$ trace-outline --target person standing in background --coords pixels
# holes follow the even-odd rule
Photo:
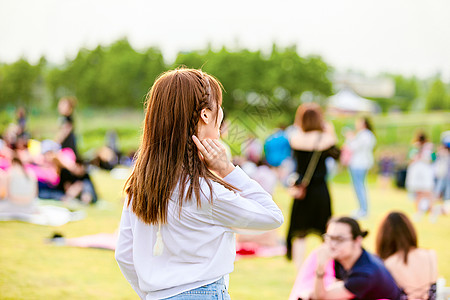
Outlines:
[[[68,148],[72,149],[77,157],[79,156],[77,150],[77,146],[76,139],[74,131],[74,121],[73,117],[74,109],[76,105],[76,98],[72,97],[64,97],[59,100],[58,107],[58,111],[61,116],[61,124],[58,131],[55,141],[61,145],[61,148]]]
[[[349,168],[354,188],[359,204],[359,209],[354,213],[354,217],[357,219],[366,217],[368,213],[368,199],[366,187],[366,181],[367,173],[374,163],[373,150],[376,144],[376,139],[372,127],[368,118],[358,118],[355,122],[356,134],[348,133],[346,139],[346,145],[351,153],[351,156],[349,164]]]
[[[433,200],[433,191],[435,182],[433,166],[432,165],[433,145],[428,139],[424,132],[417,132],[413,146],[409,152],[409,158],[410,162],[407,169],[406,182],[406,187],[408,191],[413,196],[416,206],[417,211],[413,218],[417,221],[421,219],[423,215],[427,213],[431,209]]]
[[[306,236],[311,233],[315,233],[321,235],[325,233],[327,222],[331,216],[331,202],[326,180],[327,169],[325,164],[325,160],[330,154],[329,150],[336,144],[336,136],[332,124],[325,122],[322,111],[319,105],[314,103],[306,103],[299,106],[297,110],[294,123],[298,129],[292,132],[289,140],[297,167],[296,171],[299,177],[295,184],[300,184],[312,159],[314,152],[320,152],[308,186],[304,198],[300,199],[296,195],[292,195],[293,199],[289,229],[286,242],[288,259],[293,259],[297,269],[300,269],[305,255],[306,245]]]

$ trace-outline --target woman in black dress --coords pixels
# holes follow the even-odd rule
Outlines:
[[[293,259],[298,270],[303,262],[306,247],[305,238],[308,234],[313,233],[321,235],[325,233],[327,221],[331,216],[331,208],[330,197],[325,177],[327,172],[326,170],[325,159],[332,154],[332,149],[336,142],[336,137],[332,124],[324,122],[322,110],[319,105],[312,103],[307,103],[299,106],[296,113],[294,124],[297,130],[292,133],[289,139],[294,158],[297,164],[297,171],[299,178],[295,184],[300,183],[315,150],[320,151],[321,154],[309,184],[307,188],[306,195],[303,199],[294,199],[291,213],[290,224],[287,239],[287,255],[288,259]]]

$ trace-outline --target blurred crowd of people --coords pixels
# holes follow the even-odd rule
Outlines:
[[[418,221],[426,212],[431,212],[430,219],[433,223],[439,215],[448,212],[450,196],[450,132],[444,132],[441,137],[441,142],[436,148],[428,139],[425,133],[421,132],[417,134],[408,155],[408,164],[405,182],[406,187],[415,203],[417,212],[414,218]]]
[[[323,299],[347,298],[372,299],[384,298],[395,299],[435,299],[437,274],[437,258],[434,252],[418,248],[415,230],[407,216],[400,212],[390,213],[383,221],[377,234],[376,251],[379,258],[363,249],[360,243],[367,233],[361,230],[357,221],[368,217],[370,213],[370,203],[366,184],[369,171],[375,165],[374,151],[377,141],[376,135],[368,118],[358,118],[355,123],[354,130],[345,130],[345,143],[338,147],[338,138],[332,123],[326,121],[319,105],[312,103],[304,103],[296,111],[294,124],[286,128],[281,126],[263,141],[251,135],[242,146],[241,155],[233,158],[233,162],[241,167],[250,177],[258,182],[272,196],[279,181],[284,185],[293,199],[287,236],[284,242],[280,240],[275,230],[256,236],[243,233],[238,235],[239,251],[246,252],[245,246],[251,243],[272,247],[285,244],[288,259],[293,259],[299,274],[291,295],[292,299],[308,298]],[[117,134],[113,131],[107,132],[106,145],[96,151],[89,161],[83,160],[77,146],[74,123],[75,98],[65,97],[59,101],[58,108],[60,119],[58,132],[54,139],[39,141],[32,139],[27,129],[26,111],[22,108],[17,109],[16,122],[7,128],[0,141],[0,212],[23,214],[32,213],[36,208],[36,199],[51,199],[69,203],[74,201],[85,204],[97,203],[98,196],[90,175],[91,166],[111,170],[119,164],[132,166],[132,156],[123,156],[119,149]],[[450,197],[450,132],[444,132],[438,146],[433,145],[424,133],[419,133],[415,139],[408,154],[405,185],[415,202],[417,210],[414,220],[418,220],[427,212],[431,211],[431,220],[435,222],[438,215],[446,213]],[[331,199],[328,187],[329,179],[335,171],[338,163],[349,170],[357,201],[356,208],[350,217],[333,218]],[[383,153],[378,162],[381,178],[389,180],[394,176],[398,164],[390,153]],[[310,234],[318,234],[325,243],[305,260],[306,246],[305,239]],[[222,138],[227,134],[227,120],[222,125]],[[337,278],[341,285],[331,285]]]
[[[76,102],[75,98],[65,97],[58,102],[58,111],[60,115],[60,122],[57,134],[54,140],[47,140],[39,141],[32,138],[27,129],[27,119],[25,110],[21,107],[17,109],[17,123],[9,125],[3,134],[3,138],[0,142],[0,168],[5,176],[6,180],[2,180],[3,198],[11,205],[18,205],[14,195],[20,192],[22,196],[21,206],[34,203],[37,198],[44,199],[60,200],[66,202],[73,201],[77,199],[86,204],[95,203],[97,199],[97,194],[89,174],[87,163],[83,160],[78,151],[74,127],[73,115]],[[22,188],[13,188],[21,185]],[[28,185],[23,184],[27,181]]]
[[[357,221],[369,217],[371,205],[368,196],[367,175],[377,162],[383,189],[392,182],[402,166],[407,166],[403,185],[414,198],[417,209],[414,221],[430,210],[430,221],[435,222],[438,214],[447,214],[445,207],[450,201],[450,163],[449,159],[450,143],[450,132],[444,132],[437,147],[430,143],[424,133],[419,133],[412,144],[407,160],[399,161],[387,152],[382,152],[378,160],[374,156],[377,139],[370,120],[364,117],[357,118],[353,129],[344,129],[345,143],[340,146],[332,123],[326,121],[319,105],[307,102],[298,108],[293,125],[286,128],[278,128],[264,141],[252,136],[242,145],[241,156],[234,159],[249,176],[259,182],[272,195],[278,180],[282,182],[293,198],[287,236],[285,242],[288,259],[292,259],[300,273],[291,295],[291,299],[307,298],[322,299],[350,298],[367,299],[387,298],[392,299],[436,299],[437,261],[436,254],[432,251],[417,248],[417,239],[414,227],[406,215],[400,212],[392,212],[383,221],[377,234],[376,256],[361,248],[361,240],[367,234],[360,231]],[[333,219],[331,200],[328,189],[329,179],[336,171],[338,164],[349,171],[357,202],[356,208],[349,217]],[[304,262],[306,247],[305,238],[310,234],[317,234],[324,240],[327,250],[320,249]],[[265,244],[275,244],[277,234],[267,234],[259,237],[239,236],[237,240],[250,240]],[[322,279],[327,266],[323,265],[317,272],[316,268],[318,259],[315,255],[321,256],[322,264],[328,263],[329,278]],[[337,279],[341,284],[339,288],[328,286]],[[365,271],[358,275],[358,271],[369,269],[369,274]],[[226,128],[221,131],[226,136]]]
[[[62,97],[58,103],[59,122],[56,136],[52,139],[48,139],[40,141],[32,137],[27,127],[27,112],[22,106],[16,109],[16,122],[10,124],[2,134],[0,141],[0,213],[4,219],[16,218],[24,220],[24,216],[37,212],[37,200],[47,199],[61,201],[68,206],[94,204],[98,201],[98,195],[91,177],[90,172],[95,166],[109,171],[120,164],[131,166],[133,157],[123,156],[119,150],[117,135],[114,131],[107,131],[106,145],[94,151],[88,159],[82,157],[78,149],[77,140],[74,124],[74,112],[77,100],[73,97]]]

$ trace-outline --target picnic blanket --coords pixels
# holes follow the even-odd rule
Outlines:
[[[25,210],[17,209],[10,204],[5,202],[0,204],[0,221],[21,221],[25,222],[39,225],[52,226],[60,226],[65,224],[71,221],[75,221],[84,218],[84,213],[80,211],[72,212],[66,208],[62,207],[55,206],[49,205],[37,205],[30,210]]]

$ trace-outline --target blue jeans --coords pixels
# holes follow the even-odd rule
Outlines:
[[[226,288],[225,282],[223,277],[217,281],[198,288],[193,289],[171,297],[164,299],[167,300],[198,300],[196,299],[203,300],[229,300],[231,299]]]
[[[435,186],[435,196],[439,198],[440,197],[442,197],[444,201],[449,200],[450,200],[450,176],[448,175],[443,178],[439,178],[436,183]]]
[[[366,189],[365,185],[365,181],[368,169],[363,169],[349,168],[356,195],[360,205],[359,214],[360,216],[364,216],[367,215],[368,211],[368,203]]]

